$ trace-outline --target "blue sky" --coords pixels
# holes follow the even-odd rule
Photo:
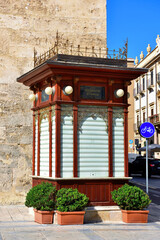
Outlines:
[[[152,51],[156,45],[156,40],[158,33],[160,36],[160,0],[107,0],[107,47],[111,50],[113,49],[117,50],[124,46],[125,41],[128,37],[128,57],[136,59],[134,58],[137,56],[139,60],[141,51],[143,51],[145,57],[147,53],[146,49],[149,43]]]

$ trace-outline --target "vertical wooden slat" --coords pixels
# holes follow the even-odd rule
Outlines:
[[[109,86],[108,95],[108,102],[111,103],[113,102],[113,83],[114,81],[113,80],[109,80],[109,84],[108,88]]]
[[[37,155],[37,176],[40,176],[40,113],[38,110],[38,140]]]
[[[55,91],[55,100],[60,100],[61,96],[61,91],[60,84],[61,76],[56,76],[56,80]]]
[[[128,109],[126,108],[124,108],[124,176],[127,177],[128,177]]]
[[[49,177],[52,177],[52,110],[50,105],[49,118]]]
[[[32,175],[35,175],[35,111],[33,114],[33,152],[32,155],[33,153],[32,160]]]
[[[60,139],[61,133],[61,108],[57,103],[55,106],[55,177],[61,177],[60,174],[61,176],[60,171],[60,169],[61,165],[60,167],[61,156],[59,155],[61,155],[60,151],[61,149],[60,145],[61,147],[61,137]]]
[[[78,145],[77,147],[78,141],[77,131],[78,125],[78,108],[77,106],[73,106],[73,177],[78,177]],[[76,77],[74,79],[74,99],[75,103],[77,101],[78,93],[78,83],[79,79],[80,78]]]
[[[113,149],[112,145],[113,147],[112,140],[113,140],[112,135],[112,124],[113,110],[110,106],[108,109],[108,141],[109,157],[109,177],[113,177]]]
[[[77,149],[78,151],[77,144],[78,144],[77,137],[78,139],[77,135],[78,121],[78,110],[77,106],[73,106],[73,125],[74,123],[73,128],[73,175],[74,177],[78,177],[78,156]]]
[[[73,97],[75,102],[79,99],[78,95],[79,97],[78,88],[78,83],[79,79],[80,78],[76,77],[74,79],[74,93],[73,91],[74,96],[75,97]]]

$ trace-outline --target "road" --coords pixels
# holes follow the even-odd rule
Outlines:
[[[160,221],[160,176],[156,175],[155,176],[153,175],[148,181],[149,192],[149,196],[152,201],[152,202],[148,208],[150,210],[149,217],[149,222],[151,222]],[[142,177],[137,175],[132,175],[133,179],[129,181],[139,187],[145,191],[146,191],[146,179]]]

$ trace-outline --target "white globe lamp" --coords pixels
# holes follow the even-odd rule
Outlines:
[[[123,89],[120,89],[116,90],[115,94],[117,98],[123,97],[124,95],[124,90]]]
[[[31,94],[29,95],[29,99],[31,102],[35,101],[36,97],[36,95],[35,94]]]
[[[50,87],[48,87],[45,89],[45,93],[48,95],[51,95],[53,91],[54,90]]]
[[[72,94],[73,90],[72,86],[66,86],[64,90],[65,94],[69,95]]]

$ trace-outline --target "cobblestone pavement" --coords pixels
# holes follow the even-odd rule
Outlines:
[[[146,240],[156,239],[154,240],[160,239],[160,221],[155,221],[159,218],[154,217],[160,214],[153,212],[154,206],[153,204],[150,208],[152,213],[154,213],[155,215],[149,215],[149,223],[145,224],[126,224],[122,222],[114,223],[109,222],[92,224],[62,226],[54,224],[48,225],[42,225],[35,223],[33,217],[25,206],[0,206],[0,240],[55,240],[55,239],[59,240],[63,239],[68,240],[122,240],[130,240],[134,239],[139,240],[145,239]]]

